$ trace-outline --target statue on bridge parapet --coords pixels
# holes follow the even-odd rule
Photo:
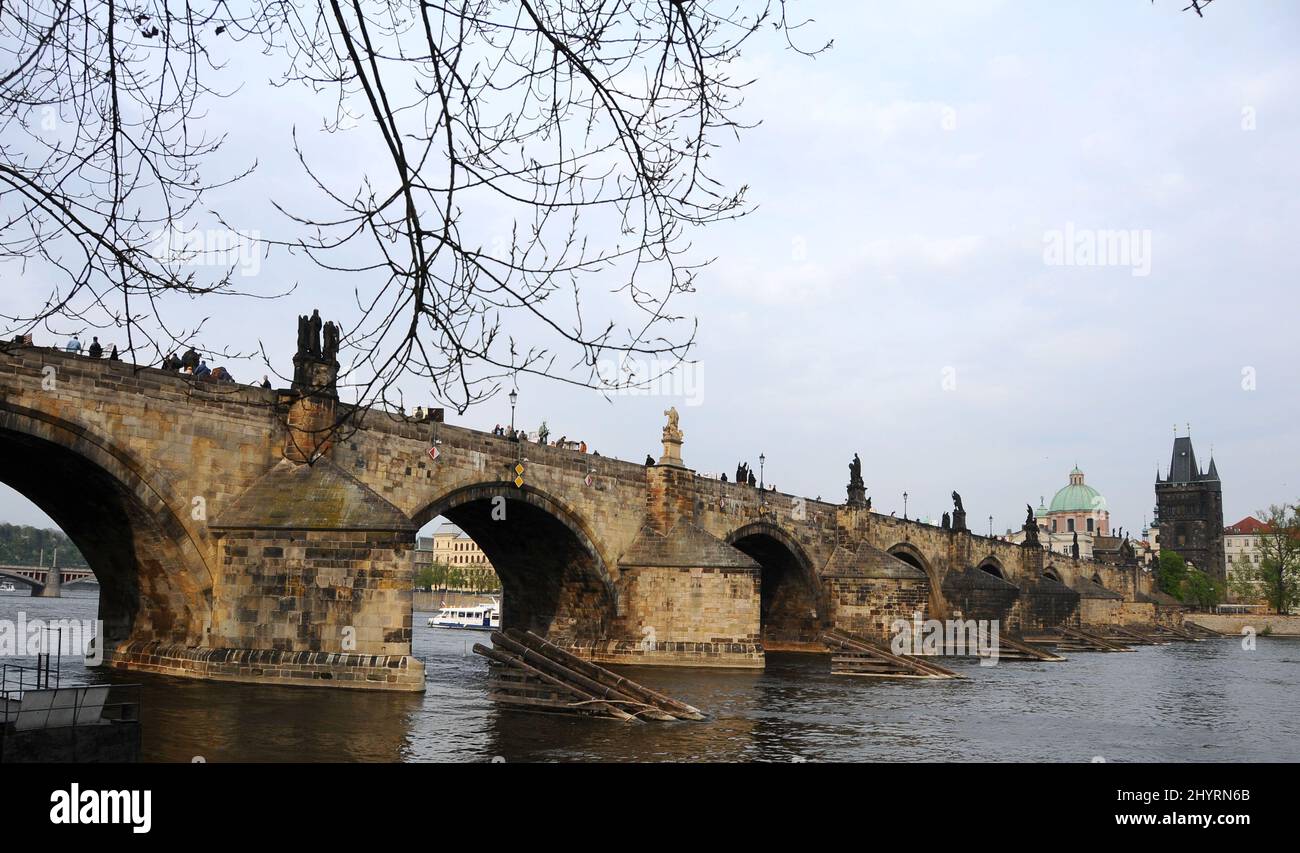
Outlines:
[[[671,407],[663,412],[668,420],[662,431],[663,455],[657,464],[681,467],[685,467],[681,454],[681,446],[683,442],[683,433],[679,426],[679,415],[675,407]]]
[[[966,514],[959,493],[954,490],[951,495],[954,505],[954,509],[952,517],[952,529],[955,531],[967,531],[966,518]]]
[[[1071,558],[1077,561],[1080,557],[1080,549],[1077,530],[1073,535],[1073,539],[1071,547]]]
[[[862,467],[858,453],[854,453],[853,460],[849,465],[850,479],[847,489],[848,495],[847,506],[858,508],[869,508],[869,502],[865,494],[865,484],[861,475]]]
[[[941,525],[941,529],[947,530],[951,530],[951,518],[949,512],[944,512],[942,515]]]
[[[1027,515],[1023,528],[1025,535],[1024,544],[1037,546],[1039,543],[1039,530],[1037,520],[1032,505],[1027,504]]]
[[[323,322],[317,308],[309,315],[298,316],[297,349],[293,359],[294,369],[292,390],[295,396],[289,404],[284,456],[294,462],[312,462],[326,454],[332,446],[335,429],[335,408],[337,401],[338,354],[341,335],[339,327],[334,322]]]

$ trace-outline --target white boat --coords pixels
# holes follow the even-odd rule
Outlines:
[[[7,581],[0,582],[0,592],[16,592],[18,587],[11,581],[5,580]]]
[[[500,629],[500,612],[497,603],[464,607],[443,607],[435,616],[428,618],[427,627],[452,628],[489,631]]]

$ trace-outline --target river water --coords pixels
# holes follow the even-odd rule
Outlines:
[[[946,659],[943,663],[969,677],[958,681],[885,682],[830,675],[828,657],[772,654],[764,672],[624,667],[624,674],[710,713],[709,721],[638,725],[501,710],[487,699],[487,663],[469,650],[484,633],[424,628],[428,614],[416,614],[414,653],[426,663],[427,691],[421,695],[217,683],[87,669],[79,658],[65,657],[60,665],[64,682],[109,680],[142,684],[143,751],[148,761],[548,761],[1086,761],[1300,761],[1300,639],[1260,637],[1252,651],[1235,638],[1141,648],[1130,654],[1073,653],[1065,663],[1008,662],[985,668],[973,660]],[[70,593],[57,600],[0,593],[0,620],[95,619],[96,595]],[[4,658],[4,662],[31,663],[31,658]]]

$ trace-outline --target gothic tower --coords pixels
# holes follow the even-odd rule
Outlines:
[[[1197,466],[1190,436],[1175,437],[1170,466],[1166,477],[1162,479],[1158,471],[1155,486],[1161,548],[1174,551],[1196,567],[1220,582],[1225,581],[1224,532],[1221,484],[1213,456],[1206,471],[1201,471]]]

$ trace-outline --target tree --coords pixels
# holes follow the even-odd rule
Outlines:
[[[707,260],[689,254],[692,230],[748,213],[744,187],[726,187],[709,173],[719,140],[746,127],[736,114],[747,81],[731,76],[741,48],[760,32],[778,31],[793,48],[785,0],[520,0],[508,4],[489,0],[244,0],[141,0],[75,4],[69,0],[21,0],[0,6],[0,260],[40,264],[56,278],[43,305],[4,319],[4,337],[42,327],[119,327],[128,336],[124,355],[148,363],[196,341],[202,329],[175,327],[176,298],[279,295],[237,289],[229,269],[204,278],[170,242],[213,189],[247,177],[255,167],[209,180],[203,170],[225,135],[204,120],[209,106],[235,87],[268,84],[244,65],[261,53],[279,64],[276,83],[329,95],[326,130],[339,137],[328,165],[348,164],[353,128],[377,135],[386,157],[340,179],[324,173],[294,138],[288,141],[321,202],[308,211],[282,208],[284,233],[261,240],[266,251],[296,252],[355,281],[356,314],[344,319],[342,388],[350,387],[358,402],[401,402],[397,379],[408,375],[458,412],[498,392],[502,382],[526,373],[605,390],[645,385],[688,358],[696,329],[678,307]]]
[[[65,567],[87,567],[85,558],[67,536],[61,531],[52,529],[41,529],[24,525],[0,524],[0,564],[23,566],[53,565],[56,552],[59,565]]]
[[[263,251],[303,254],[326,271],[347,273],[355,295],[355,316],[343,317],[341,388],[359,403],[402,403],[400,377],[420,381],[420,393],[461,412],[523,373],[605,390],[646,386],[690,357],[696,325],[681,308],[707,261],[689,251],[694,230],[747,214],[746,186],[725,185],[710,173],[720,140],[742,131],[741,96],[750,81],[733,76],[742,47],[758,34],[778,32],[789,47],[811,56],[830,44],[799,47],[792,39],[807,22],[787,19],[788,0],[418,0],[108,0],[78,5],[68,0],[16,0],[0,6],[0,259],[38,270],[49,291],[42,302],[0,319],[3,338],[43,328],[58,336],[90,326],[124,331],[123,357],[152,364],[172,350],[194,345],[207,353],[202,324],[177,325],[178,305],[217,296],[273,298],[281,293],[240,289],[228,268],[206,276],[194,270],[185,221],[206,211],[212,191],[249,177],[257,162],[211,178],[206,168],[227,137],[207,119],[214,102],[240,87],[296,85],[331,102],[323,124],[338,142],[315,162],[297,138],[267,142],[290,145],[321,202],[308,211],[281,207],[283,232],[259,240]],[[384,152],[382,163],[355,163],[352,131],[372,133]],[[321,161],[357,166],[341,178],[320,168]],[[216,209],[212,219],[228,226],[230,212]],[[1197,15],[1209,0],[1192,0]]]
[[[1229,568],[1229,588],[1234,599],[1244,603],[1252,603],[1260,600],[1262,596],[1262,585],[1259,579],[1259,571],[1258,566],[1251,562],[1247,554],[1239,554],[1237,558]]]
[[[1261,587],[1268,605],[1278,614],[1286,614],[1300,602],[1300,520],[1296,505],[1273,505],[1258,514],[1266,527],[1258,535],[1257,545],[1260,561],[1251,578]]]
[[[1187,572],[1182,584],[1181,599],[1184,603],[1193,605],[1202,610],[1208,610],[1220,602],[1223,596],[1223,589],[1221,585],[1207,574],[1193,567],[1188,567]]]
[[[437,574],[432,565],[426,565],[421,567],[416,573],[414,579],[414,587],[422,589],[434,589],[437,582]]]
[[[1187,577],[1188,569],[1186,562],[1183,557],[1168,549],[1161,551],[1156,567],[1157,585],[1160,590],[1182,601],[1183,584]]]

